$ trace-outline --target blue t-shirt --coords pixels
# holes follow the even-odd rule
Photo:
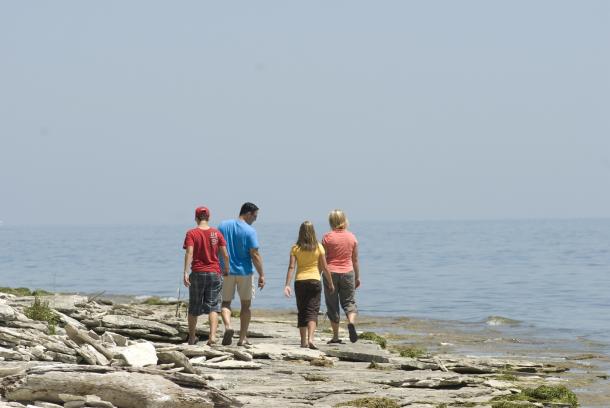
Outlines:
[[[228,220],[220,223],[217,228],[225,238],[230,261],[230,275],[246,276],[253,274],[253,266],[250,254],[250,250],[254,248],[258,249],[259,245],[255,229],[242,220]]]

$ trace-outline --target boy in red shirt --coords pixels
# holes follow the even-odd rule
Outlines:
[[[229,275],[229,260],[224,237],[218,230],[208,225],[210,214],[209,208],[203,207],[198,207],[195,212],[196,228],[187,231],[183,247],[186,251],[184,261],[184,285],[189,288],[188,330],[189,329],[188,345],[197,343],[196,328],[198,317],[202,314],[208,314],[210,330],[208,345],[216,344],[216,334],[218,322],[218,314],[221,310],[222,299],[221,294],[223,279],[219,260],[219,256],[223,257],[224,274]]]

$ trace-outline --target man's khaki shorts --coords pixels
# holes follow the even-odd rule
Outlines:
[[[241,301],[252,300],[254,294],[253,275],[242,276],[234,275],[224,276],[224,280],[222,290],[222,301],[227,302],[232,301],[234,297],[236,287]]]

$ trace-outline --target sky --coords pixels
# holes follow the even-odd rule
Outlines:
[[[210,206],[213,222],[236,216],[242,203],[249,200],[260,206],[259,221],[288,222],[325,218],[330,209],[344,208],[351,220],[436,220],[610,217],[610,2],[606,1],[234,1],[120,1],[93,2],[73,1],[0,1],[0,219],[6,225],[69,224],[174,224],[191,222],[196,205]]]

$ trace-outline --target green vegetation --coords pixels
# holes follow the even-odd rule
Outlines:
[[[384,366],[380,364],[373,361],[372,361],[367,368],[370,369],[382,370],[386,370],[389,371],[393,369],[391,366]]]
[[[501,381],[511,381],[513,382],[521,380],[519,378],[519,377],[509,373],[505,373],[498,375],[494,378]]]
[[[416,358],[424,356],[428,354],[427,350],[422,347],[411,345],[397,345],[392,348],[392,351],[397,352],[401,357],[405,357]]]
[[[322,357],[323,358],[315,358],[310,361],[310,365],[314,366],[323,367],[333,367],[334,365],[333,361]]]
[[[36,296],[32,305],[28,307],[24,308],[24,314],[29,318],[34,320],[43,321],[47,322],[50,334],[55,334],[55,330],[56,326],[59,322],[59,318],[55,313],[49,306],[48,301],[43,301],[40,297]]]
[[[367,397],[341,403],[335,405],[335,407],[350,406],[368,408],[400,408],[400,406],[396,400],[387,398],[371,397]]]
[[[494,403],[492,404],[492,408],[535,408],[537,407],[534,403],[525,401],[499,401],[501,402]]]
[[[321,375],[308,373],[306,374],[304,374],[303,377],[306,381],[316,381],[327,382],[331,380],[327,377]]]
[[[53,293],[42,289],[36,289],[32,291],[28,288],[21,287],[19,288],[0,287],[0,292],[11,294],[17,296],[42,296],[53,295]]]
[[[380,336],[373,332],[365,332],[359,335],[359,339],[370,340],[375,342],[381,346],[381,348],[385,349],[387,345],[387,341],[384,337]]]
[[[518,394],[496,397],[491,400],[493,408],[510,408],[534,406],[534,402],[551,403],[559,403],[568,404],[573,408],[578,407],[578,403],[576,395],[570,390],[563,385],[557,386],[551,386],[543,385],[536,388],[525,388]],[[527,402],[533,403],[529,406]]]
[[[170,302],[163,300],[160,297],[156,296],[152,296],[148,298],[141,302],[141,304],[152,305],[166,305],[171,304]]]
[[[232,310],[231,313],[231,317],[235,318],[239,318],[240,316],[240,311],[238,310]]]

